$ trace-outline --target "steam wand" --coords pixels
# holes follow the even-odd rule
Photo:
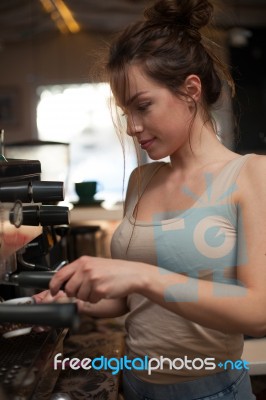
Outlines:
[[[0,132],[0,161],[4,161],[7,162],[7,160],[4,155],[4,129],[1,129]]]
[[[24,260],[23,256],[26,247],[36,246],[39,244],[31,243],[29,244],[23,248],[17,251],[17,260],[20,264],[21,266],[25,268],[25,270],[36,271],[52,271],[56,272],[69,263],[67,260],[65,260],[61,261],[52,267],[45,266],[31,263],[27,261]]]

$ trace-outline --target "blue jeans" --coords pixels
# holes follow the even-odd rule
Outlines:
[[[255,400],[256,398],[252,393],[250,378],[246,370],[240,370],[226,371],[191,381],[174,384],[154,384],[142,381],[131,373],[128,369],[123,371],[123,389],[125,400],[221,400]]]

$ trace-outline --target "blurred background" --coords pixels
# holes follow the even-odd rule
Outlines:
[[[110,97],[109,86],[99,78],[97,73],[102,67],[102,56],[114,34],[140,17],[144,8],[150,2],[143,0],[1,0],[0,5],[0,128],[5,130],[5,153],[8,157],[38,159],[42,161],[43,179],[65,180],[67,200],[75,201],[74,181],[95,180],[101,182],[101,191],[97,194],[98,198],[120,201],[122,197],[123,177],[126,184],[129,173],[137,164],[132,144],[126,141],[126,167],[124,172],[124,161],[120,143],[113,127],[108,104]],[[214,0],[215,11],[213,28],[205,33],[220,44],[220,53],[229,65],[237,85],[237,100],[232,102],[229,97],[215,114],[221,139],[227,146],[241,153],[254,152],[264,154],[266,150],[266,70],[265,66],[266,26],[266,0]],[[237,129],[232,111],[236,112]]]

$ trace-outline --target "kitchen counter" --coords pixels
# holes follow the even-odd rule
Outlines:
[[[249,368],[250,368],[249,373],[251,375],[266,375],[266,337],[262,338],[257,338],[245,340],[244,345],[244,349],[242,357],[242,359],[247,361],[250,363]]]
[[[123,356],[124,350],[124,330],[122,322],[118,319],[98,319],[83,315],[82,322],[79,330],[77,333],[69,335],[64,344],[64,353],[63,357],[76,358],[80,360],[87,358],[93,359],[103,356],[110,360],[113,357],[119,358]],[[59,377],[54,388],[51,396],[49,399],[58,398],[59,393],[64,393],[70,399],[100,399],[117,400],[119,397],[120,373],[114,374],[111,370],[75,369],[66,368],[60,372]],[[48,400],[46,397],[42,398],[41,397],[37,400]]]
[[[76,224],[80,222],[84,223],[86,221],[120,221],[123,216],[123,210],[122,205],[117,206],[105,204],[105,201],[102,206],[74,206],[70,211],[70,224]]]
[[[70,227],[91,226],[89,225],[97,226],[100,228],[97,235],[97,241],[96,250],[86,252],[89,248],[89,243],[85,243],[84,247],[85,251],[82,249],[78,249],[77,252],[78,255],[89,254],[94,255],[95,253],[100,256],[107,257],[111,257],[110,250],[110,246],[111,240],[113,233],[121,221],[123,217],[123,209],[122,205],[116,206],[109,204],[109,205],[105,203],[105,207],[101,206],[76,206],[70,209]]]

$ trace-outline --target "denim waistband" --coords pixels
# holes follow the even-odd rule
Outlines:
[[[125,377],[136,392],[142,393],[146,393],[147,397],[155,398],[158,399],[175,398],[178,393],[178,399],[183,400],[192,399],[198,399],[200,393],[200,397],[205,397],[213,395],[221,391],[229,389],[232,385],[236,384],[246,377],[249,379],[247,372],[248,371],[240,369],[242,370],[229,370],[199,378],[194,380],[173,384],[155,384],[143,381],[136,377],[131,371],[125,370],[124,373]]]

